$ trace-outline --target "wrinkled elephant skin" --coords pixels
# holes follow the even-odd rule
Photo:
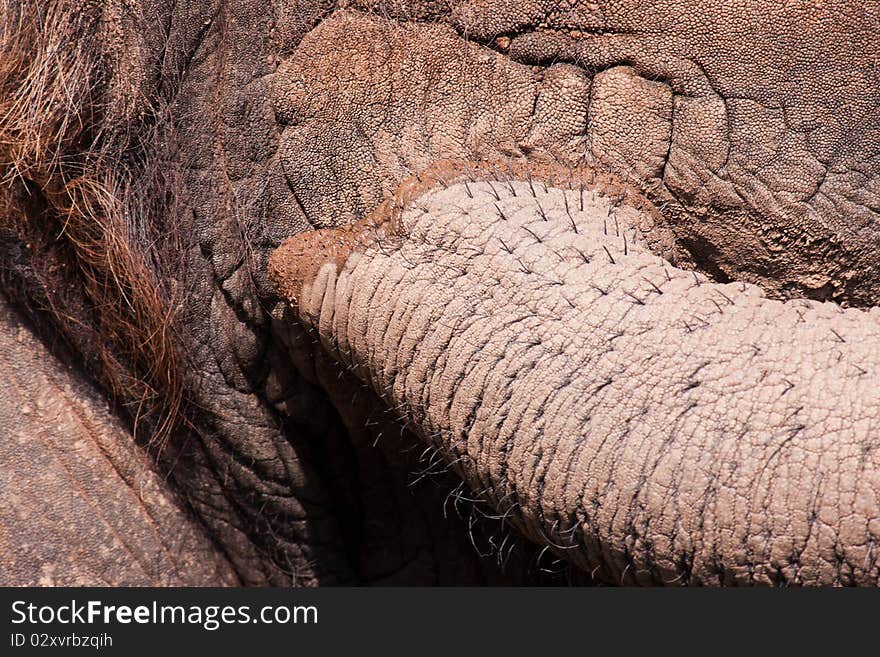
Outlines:
[[[379,0],[3,0],[0,35],[0,344],[7,345],[0,366],[15,391],[0,407],[0,429],[8,455],[0,465],[0,557],[2,583],[294,585],[652,583],[681,584],[878,584],[880,391],[880,2],[731,1]]]

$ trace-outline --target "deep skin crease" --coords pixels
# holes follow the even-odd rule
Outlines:
[[[818,300],[816,326],[878,306],[880,247],[880,50],[877,2],[645,2],[637,0],[562,3],[537,0],[414,3],[316,0],[97,0],[4,0],[0,41],[0,285],[10,308],[3,321],[4,340],[28,346],[35,335],[48,347],[29,377],[14,367],[21,396],[52,401],[5,420],[1,428],[42,426],[42,442],[16,442],[24,452],[2,465],[23,481],[22,463],[46,461],[64,439],[74,448],[58,451],[72,468],[41,470],[43,495],[19,496],[0,488],[8,532],[0,538],[1,553],[30,552],[1,575],[7,583],[240,583],[245,585],[567,583],[600,581],[740,583],[876,583],[876,440],[870,413],[798,410],[787,402],[810,387],[791,378],[809,366],[839,379],[838,401],[864,400],[858,386],[871,381],[877,342],[825,331],[821,348],[799,352],[796,367],[770,360],[765,379],[786,388],[784,411],[763,424],[796,432],[776,454],[760,424],[749,428],[769,449],[728,461],[737,503],[720,513],[721,489],[705,483],[701,457],[685,450],[695,467],[668,470],[671,507],[666,516],[608,473],[598,507],[613,519],[584,521],[555,490],[587,490],[562,482],[587,478],[588,468],[552,469],[542,478],[521,458],[508,473],[521,499],[516,514],[496,486],[421,427],[406,396],[387,402],[344,370],[298,319],[268,275],[270,256],[289,236],[353,225],[395,198],[421,199],[425,171],[443,160],[495,166],[498,182],[566,190],[570,172],[588,171],[636,194],[652,220],[638,247],[699,281],[704,292],[714,285],[758,285],[771,303]],[[137,515],[95,500],[82,482],[103,480],[110,452],[119,497],[144,503]],[[694,490],[705,490],[724,541],[677,510]],[[780,461],[829,475],[791,489],[798,511],[786,517],[776,496],[794,476],[778,471]],[[697,397],[720,423],[737,415],[707,401],[710,383],[696,376],[672,395]],[[837,412],[846,436],[798,458]],[[179,535],[151,534],[149,517],[164,508],[161,525],[182,522]],[[853,348],[865,356],[840,369],[823,360]],[[729,380],[735,360],[714,354],[718,382]],[[683,316],[695,301],[684,293],[664,316]],[[748,478],[763,462],[778,470],[774,480]],[[67,537],[64,517],[77,517],[84,531]],[[465,358],[465,350],[433,354],[437,362]],[[330,232],[307,238],[323,247],[339,238]],[[646,345],[630,359],[660,359]],[[78,565],[39,572],[35,563]],[[346,245],[330,258],[347,267]],[[627,389],[625,376],[600,394]],[[629,436],[646,430],[633,418]],[[400,430],[401,415],[416,431]]]

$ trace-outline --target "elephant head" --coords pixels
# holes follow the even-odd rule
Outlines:
[[[1,263],[3,294],[17,310],[4,314],[4,337],[39,333],[52,355],[27,338],[5,366],[25,401],[51,389],[50,400],[24,418],[13,401],[0,418],[20,436],[40,428],[41,442],[19,440],[10,468],[21,482],[28,459],[50,468],[48,455],[62,453],[82,476],[45,476],[50,495],[16,497],[3,487],[4,526],[27,528],[29,518],[100,514],[118,547],[83,564],[84,546],[107,544],[103,528],[64,541],[52,520],[0,542],[32,555],[1,575],[6,582],[67,582],[60,573],[35,573],[36,562],[79,562],[76,582],[235,582],[254,584],[553,582],[878,584],[880,320],[880,7],[876,2],[776,3],[503,0],[401,2],[103,0],[96,2],[5,0],[0,58]],[[142,567],[158,543],[143,523],[161,506],[185,529],[152,569]],[[112,453],[118,477],[98,499],[82,482],[97,485],[100,453]],[[140,516],[110,503],[113,488],[144,504]],[[57,420],[60,407],[71,417],[100,417],[98,424]],[[157,481],[155,495],[139,494],[133,481]],[[85,457],[70,445],[96,445]]]

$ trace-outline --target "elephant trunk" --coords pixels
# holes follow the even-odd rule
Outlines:
[[[742,283],[719,284],[657,256],[670,246],[655,209],[633,190],[587,171],[494,171],[461,167],[414,181],[360,227],[292,237],[273,256],[269,272],[302,321],[316,330],[325,348],[379,394],[406,424],[443,455],[470,487],[528,537],[547,546],[603,580],[628,583],[734,584],[741,583],[879,584],[880,573],[880,310],[843,309],[831,303],[768,300],[757,287]]]

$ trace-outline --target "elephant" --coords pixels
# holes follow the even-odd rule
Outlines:
[[[3,459],[0,489],[0,582],[15,585],[557,585],[561,584],[772,585],[877,585],[880,579],[880,3],[662,0],[185,0],[4,0],[0,49],[0,338],[9,393],[0,403]]]

